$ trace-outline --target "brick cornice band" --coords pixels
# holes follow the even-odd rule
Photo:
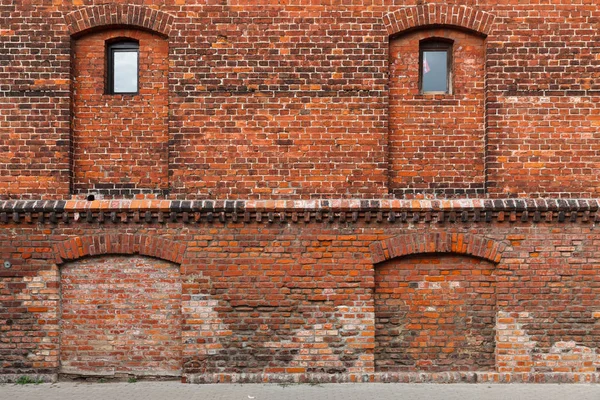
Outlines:
[[[61,264],[67,261],[75,260],[83,257],[107,254],[138,254],[163,259],[181,265],[186,248],[185,244],[158,237],[133,234],[100,234],[80,237],[73,237],[54,245],[55,260],[56,264]]]
[[[434,4],[425,4],[427,5],[405,7],[385,15],[383,21],[390,36],[421,27],[434,26],[452,26],[472,31],[487,36],[491,31],[495,17],[491,14],[471,7],[460,5]]]
[[[218,200],[190,201],[168,200],[98,200],[94,201],[74,200],[32,200],[0,201],[0,224],[37,222],[54,224],[79,222],[118,223],[156,223],[179,222],[190,223],[227,221],[240,222],[335,222],[354,222],[359,221],[382,223],[425,223],[510,222],[600,222],[600,199],[495,199],[425,200],[387,200],[336,199],[332,200]]]
[[[397,236],[381,241],[376,242],[370,245],[371,256],[374,264],[382,262],[390,259],[414,254],[427,253],[450,253],[462,254],[485,259],[494,263],[500,262],[503,250],[506,248],[506,244],[482,236],[466,234],[456,233],[449,234],[442,232],[441,233],[417,234],[410,234]]]
[[[170,35],[174,18],[172,15],[161,11],[142,6],[122,4],[103,4],[95,6],[80,8],[65,15],[65,19],[69,32],[73,36],[78,36],[96,28],[107,26],[131,26],[155,32],[167,37]]]

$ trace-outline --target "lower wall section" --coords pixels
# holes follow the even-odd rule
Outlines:
[[[184,307],[184,315],[189,328],[183,333],[185,346],[184,357],[186,361],[183,369],[190,374],[201,374],[219,371],[229,374],[320,374],[335,374],[354,373],[372,369],[372,358],[369,353],[372,349],[373,311],[371,306],[339,306],[326,295],[314,295],[315,291],[320,293],[319,283],[306,281],[298,289],[299,284],[288,283],[279,296],[271,290],[259,293],[255,285],[245,286],[237,293],[236,288],[227,288],[226,300],[209,300],[206,295],[192,295],[189,302]],[[332,290],[325,289],[325,293],[334,294]]]
[[[0,225],[0,253],[7,266],[0,270],[0,380],[14,380],[23,375],[52,379],[60,374],[91,376],[165,376],[193,382],[526,382],[596,382],[600,380],[600,273],[600,234],[588,215],[585,221],[563,215],[533,222],[520,217],[477,217],[433,223],[406,216],[378,218],[377,212],[366,211],[354,220],[315,219],[266,217],[232,220],[216,214],[186,215],[126,215],[103,211],[102,221],[80,214],[57,218],[51,214],[38,223],[14,217]]]

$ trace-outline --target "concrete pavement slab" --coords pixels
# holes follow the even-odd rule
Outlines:
[[[142,381],[134,383],[87,383],[61,382],[50,384],[26,385],[6,384],[0,385],[0,400],[152,400],[156,399],[177,400],[317,400],[390,400],[394,399],[453,400],[483,399],[490,400],[562,400],[567,399],[588,400],[600,400],[600,385],[584,384],[366,384],[321,384],[317,385],[301,384],[286,385],[270,384],[209,384],[203,385],[183,384],[176,382],[147,382]]]

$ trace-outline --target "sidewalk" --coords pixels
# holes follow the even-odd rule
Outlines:
[[[160,400],[301,400],[389,400],[393,399],[454,400],[482,399],[489,400],[544,400],[585,399],[600,400],[600,385],[578,384],[346,384],[331,384],[315,385],[303,384],[286,386],[274,384],[217,384],[205,385],[183,384],[176,382],[97,383],[92,384],[86,383],[60,382],[52,384],[30,384],[26,385],[4,384],[0,385],[0,400],[7,400]]]

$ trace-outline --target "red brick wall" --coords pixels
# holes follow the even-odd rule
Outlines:
[[[2,277],[0,281],[0,320],[2,324],[0,328],[0,364],[2,373],[20,372],[25,373],[44,373],[51,372],[57,367],[56,353],[47,358],[41,355],[31,357],[31,352],[35,352],[39,346],[34,338],[40,335],[40,332],[46,330],[48,326],[40,323],[40,319],[36,318],[36,312],[46,312],[48,307],[29,307],[21,300],[24,296],[29,299],[32,293],[26,290],[27,284],[22,277]],[[49,291],[51,286],[44,282],[44,289],[47,285]],[[52,350],[56,350],[58,346],[52,346]],[[55,294],[59,291],[55,285]],[[58,323],[55,318],[54,323]]]
[[[592,43],[599,39],[595,21],[600,14],[597,3],[587,7],[576,7],[569,1],[557,1],[551,3],[551,9],[539,8],[526,3],[493,7],[493,12],[501,17],[494,33],[488,38],[487,61],[488,107],[489,191],[491,195],[571,197],[597,197],[599,187],[597,178],[599,150],[597,136],[600,115],[597,78],[600,66],[597,49]]]
[[[39,374],[56,373],[59,365],[59,344],[57,340],[59,332],[60,317],[57,302],[60,296],[58,268],[52,267],[38,271],[35,275],[19,274],[15,276],[11,273],[6,274],[6,268],[0,279],[0,357],[2,368],[2,374]],[[45,245],[38,241],[32,241],[31,246],[42,246],[37,249],[43,252]],[[7,248],[5,236],[0,240],[1,248]],[[33,260],[29,260],[33,266],[37,263]],[[41,240],[39,235],[35,240]],[[36,259],[41,255],[35,255]]]
[[[501,106],[489,117],[495,128],[489,132],[502,131],[498,135],[490,134],[491,145],[490,182],[490,194],[519,195],[526,195],[534,197],[572,197],[581,194],[585,197],[598,197],[599,190],[595,176],[599,172],[597,162],[600,151],[597,147],[598,129],[600,119],[599,98],[595,96],[572,96],[552,95],[529,96],[527,91],[519,92],[507,91],[504,96],[498,96],[496,107]],[[586,91],[574,90],[573,93],[582,94]]]
[[[62,14],[53,6],[19,2],[1,1],[0,6],[0,111],[0,198],[28,198],[69,197],[70,164],[70,38],[66,31]]]
[[[106,31],[88,34],[73,41],[73,189],[75,193],[101,193],[125,196],[143,192],[157,193],[168,188],[168,69],[169,63],[168,42],[160,36],[137,30],[113,29]],[[127,38],[139,41],[139,94],[133,95],[106,94],[106,42],[116,38]]]
[[[109,256],[82,260],[63,266],[60,272],[61,296],[60,373],[86,375],[138,375],[179,376],[181,372],[181,281],[178,267],[165,261],[138,257]]]
[[[377,371],[412,371],[417,370],[434,372],[447,371],[476,371],[493,370],[495,362],[494,355],[496,304],[494,266],[489,262],[469,257],[436,254],[401,258],[375,266],[375,366]]]
[[[480,36],[450,29],[425,29],[405,34],[390,40],[389,69],[390,84],[389,107],[389,123],[390,191],[400,196],[424,193],[450,196],[482,194],[484,186],[484,153],[485,131],[484,114],[485,40]],[[419,41],[431,38],[452,39],[452,90],[450,94],[422,94],[419,88]]]
[[[372,368],[372,361],[369,356],[372,346],[370,337],[372,308],[366,298],[368,289],[362,287],[367,260],[362,256],[371,237],[359,238],[352,231],[339,235],[316,226],[307,228],[303,237],[298,236],[294,227],[277,226],[269,227],[251,224],[243,226],[229,226],[234,229],[217,238],[207,231],[195,236],[197,240],[194,248],[190,250],[190,279],[185,287],[191,300],[188,312],[190,324],[185,349],[185,368],[190,374],[201,373],[297,374],[304,373],[350,374]],[[216,225],[215,229],[222,229],[226,226]],[[219,250],[229,248],[232,252]]]
[[[189,1],[183,6],[167,1],[153,2],[153,8],[122,1],[109,4],[90,0],[74,6],[72,2],[51,5],[23,2],[0,4],[3,22],[0,38],[0,130],[0,198],[68,198],[102,183],[124,187],[116,196],[169,189],[173,198],[239,198],[286,199],[334,197],[374,198],[392,192],[397,195],[482,196],[476,192],[485,186],[490,197],[510,196],[595,197],[598,191],[597,144],[595,133],[599,116],[596,79],[600,65],[593,46],[599,36],[594,22],[600,14],[596,6],[581,7],[559,0],[540,6],[528,3],[508,4],[486,1],[464,7],[436,0],[419,7],[413,0],[398,4],[353,2],[343,6],[322,2],[301,5],[301,9],[268,1],[206,6]],[[152,60],[156,92],[146,94],[137,109],[111,100],[92,112],[104,119],[89,120],[70,105],[71,83],[78,67],[70,61],[80,43],[98,35],[113,35],[126,25],[160,33],[165,43],[149,46],[166,57]],[[397,98],[401,93],[415,91],[416,51],[409,51],[403,62],[392,64],[400,41],[426,33],[432,24],[470,43],[456,48],[455,95],[415,103]],[[94,135],[105,154],[97,152],[88,160],[81,149],[90,150],[91,142],[76,144],[102,120],[103,132],[124,136],[118,145]],[[101,110],[117,110],[122,105],[135,114],[136,123],[102,116]],[[486,40],[477,46],[464,30],[477,31]],[[476,81],[479,95],[464,97],[465,90]],[[102,62],[94,62],[95,79],[103,80]],[[459,78],[460,66],[468,66],[472,80]],[[433,112],[439,124],[420,118]],[[398,68],[410,68],[402,79]],[[170,116],[164,100],[168,94]],[[107,26],[114,30],[96,33]]]
[[[197,7],[193,20],[182,19],[174,24],[181,34],[174,40],[176,47],[183,48],[172,61],[172,101],[175,105],[171,121],[175,128],[172,134],[172,193],[177,197],[208,199],[213,198],[255,199],[318,198],[329,196],[370,197],[386,193],[386,76],[385,57],[387,42],[380,32],[371,32],[376,22],[340,8],[327,8],[321,5],[288,9],[278,4],[248,2],[224,6]]]
[[[375,375],[375,263],[413,254],[452,252],[496,262],[496,371],[428,376],[432,379],[554,379],[557,371],[567,380],[596,380],[599,296],[596,285],[598,202],[598,124],[599,110],[598,5],[555,0],[544,3],[483,1],[453,4],[441,0],[394,2],[353,1],[346,4],[309,0],[288,4],[273,0],[228,2],[116,1],[83,0],[76,2],[0,1],[0,199],[29,200],[0,202],[0,257],[11,264],[0,271],[0,357],[4,374],[57,373],[61,354],[59,268],[64,262],[91,255],[141,254],[181,264],[182,368],[186,377],[202,380],[229,379],[240,371],[252,371],[251,379],[261,381],[261,374],[325,373],[326,379],[401,379],[397,373]],[[402,40],[423,34],[427,28],[471,44],[460,49],[478,83],[484,66],[484,101],[483,121],[478,106],[465,117],[466,96],[451,105],[426,106],[441,122],[409,138],[425,148],[409,154],[399,148],[411,118],[397,114],[398,107],[415,107],[412,118],[421,118],[421,108],[394,100],[393,94],[412,89],[417,80],[404,84],[389,62]],[[92,44],[94,60],[104,54],[100,40],[125,31],[152,45],[146,51],[148,92],[133,99],[106,99],[102,92],[103,64],[77,55],[82,44]],[[111,197],[167,194],[172,201],[64,202],[71,197],[102,189]],[[441,153],[426,140],[440,130],[454,146]],[[406,195],[410,197],[437,196],[440,200],[400,203],[385,198]],[[94,75],[78,80],[79,60]],[[130,110],[131,122],[105,113]],[[448,201],[449,196],[487,197],[483,200]],[[464,31],[479,32],[479,48]],[[442,345],[433,348],[430,359],[440,359]],[[423,181],[402,180],[405,172]],[[96,131],[120,140],[106,141]],[[418,380],[420,368],[407,373]]]

